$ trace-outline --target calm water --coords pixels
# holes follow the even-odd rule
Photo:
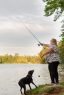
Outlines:
[[[28,71],[34,69],[35,71],[33,75],[33,78],[36,85],[47,84],[45,83],[50,83],[50,79],[48,69],[47,64],[34,64],[36,65],[30,64],[1,64],[0,67],[0,95],[20,95],[20,90],[19,92],[20,88],[18,85],[18,83],[19,79],[25,76],[26,76]],[[34,88],[33,84],[32,87],[33,88]],[[27,88],[28,89],[29,89],[28,85]],[[41,75],[40,76],[40,77],[37,76]]]

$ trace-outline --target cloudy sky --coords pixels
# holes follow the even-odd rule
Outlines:
[[[53,16],[49,17],[45,17],[44,14],[44,2],[43,4],[42,0],[0,0],[0,54],[8,54],[6,53],[11,54],[18,53],[22,55],[35,55],[39,53],[41,49],[42,48],[37,46],[38,42],[36,40],[30,33],[28,30],[28,29],[33,32],[33,33],[39,40],[40,41],[45,43],[49,43],[49,40],[52,38],[57,38],[57,40],[61,39],[59,38],[60,32],[60,21],[54,22],[53,20]]]

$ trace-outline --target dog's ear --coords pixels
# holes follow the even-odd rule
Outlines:
[[[34,72],[34,70],[30,70],[33,72]]]
[[[31,74],[35,71],[33,70],[31,70],[27,73],[30,74]]]

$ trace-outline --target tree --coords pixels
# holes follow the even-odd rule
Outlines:
[[[61,63],[64,63],[64,32],[62,32],[61,37],[62,38],[59,46],[60,53]]]
[[[61,36],[61,40],[59,50],[60,48],[60,53],[61,63],[64,63],[64,20],[63,22],[62,20],[63,24],[61,28],[62,33]]]
[[[49,16],[55,13],[55,16],[54,21],[55,21],[61,16],[64,11],[64,0],[42,0],[46,3],[45,7],[45,11],[44,9],[45,12],[45,16]]]
[[[63,24],[61,28],[62,34],[61,33],[62,41],[63,44],[64,40],[64,19],[63,22],[62,20]]]

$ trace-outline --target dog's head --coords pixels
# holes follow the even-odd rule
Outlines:
[[[35,70],[31,70],[27,73],[30,75],[33,75],[34,71]]]

